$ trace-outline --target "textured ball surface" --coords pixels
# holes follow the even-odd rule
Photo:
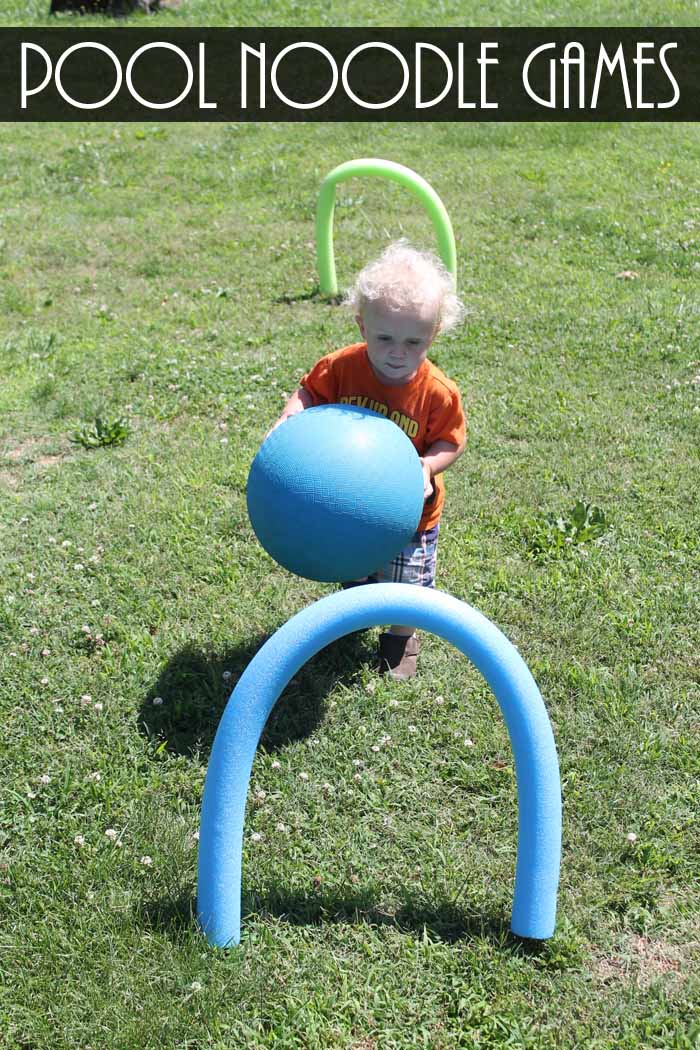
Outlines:
[[[396,556],[414,535],[423,510],[423,475],[419,457],[410,440],[397,424],[371,411],[354,406],[322,405],[297,413],[275,429],[263,443],[251,466],[246,489],[250,522],[262,546],[278,563],[297,575],[324,582],[347,581],[368,575]]]

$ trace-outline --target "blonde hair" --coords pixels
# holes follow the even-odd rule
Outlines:
[[[447,331],[459,323],[464,315],[464,306],[455,293],[455,279],[438,257],[432,253],[416,249],[404,238],[389,245],[378,258],[364,267],[357,277],[354,285],[347,293],[344,303],[360,314],[369,301],[383,300],[396,310],[408,308],[419,309],[433,299],[439,303],[439,331]]]

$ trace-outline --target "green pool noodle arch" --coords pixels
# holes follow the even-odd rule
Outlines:
[[[406,166],[395,162],[374,158],[364,158],[346,162],[333,169],[322,182],[318,198],[316,218],[316,245],[320,290],[322,294],[334,296],[338,294],[333,241],[333,224],[336,188],[337,184],[351,177],[366,176],[378,176],[396,182],[411,191],[418,199],[431,219],[437,238],[439,254],[444,264],[456,281],[457,271],[455,239],[451,223],[445,207],[437,193],[426,180]]]
[[[345,634],[384,623],[412,623],[451,642],[472,661],[490,686],[504,716],[513,752],[518,790],[518,845],[510,929],[521,938],[547,939],[554,933],[561,847],[561,792],[558,761],[551,725],[539,689],[521,656],[499,629],[475,609],[445,592],[399,582],[363,585],[323,597],[291,618],[264,644],[247,667],[229,699],[216,734],[208,766],[202,803],[198,865],[198,920],[209,943],[224,948],[240,943],[242,853],[245,813],[249,782],[257,747],[268,716],[290,679],[314,654]]]

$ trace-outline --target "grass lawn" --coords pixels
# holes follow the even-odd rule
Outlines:
[[[479,4],[466,4],[461,0],[414,0],[409,6],[399,0],[385,0],[374,9],[362,0],[331,0],[325,4],[317,0],[279,0],[263,5],[253,0],[160,0],[165,6],[151,27],[204,26],[440,26],[444,25],[473,26],[696,26],[700,17],[700,0],[620,0],[614,6],[606,0],[586,0],[585,5],[569,0],[554,6],[542,0],[484,0]],[[58,25],[85,27],[78,16],[65,13],[49,19],[50,0],[3,0],[0,25]],[[137,13],[118,24],[148,26],[148,17]],[[114,26],[113,20],[91,15],[89,25]]]
[[[266,1047],[371,1050],[414,1047],[677,1048],[700,1047],[700,844],[696,808],[700,781],[700,483],[700,128],[686,124],[75,124],[0,125],[0,703],[3,785],[0,819],[0,1047],[4,1050]],[[448,475],[437,585],[480,609],[516,644],[540,685],[558,743],[564,798],[564,847],[557,933],[539,947],[509,935],[518,809],[512,757],[503,720],[486,685],[459,652],[427,635],[419,679],[403,684],[377,680],[371,666],[377,631],[322,651],[289,685],[268,725],[253,768],[244,853],[243,940],[236,952],[208,949],[193,920],[199,807],[211,740],[232,685],[267,635],[332,587],[295,578],[273,563],[253,537],[244,505],[247,471],[263,435],[301,375],[321,354],[356,339],[350,314],[314,295],[313,217],[319,181],[338,162],[375,155],[407,164],[433,183],[453,219],[467,323],[435,344],[433,358],[461,387],[470,425],[468,451]],[[356,179],[338,189],[336,253],[341,283],[397,235],[433,246],[430,223],[397,185]],[[363,24],[359,3],[269,5],[269,24]],[[156,24],[220,24],[253,24],[252,5],[190,1]],[[699,6],[649,2],[616,8],[617,24],[695,24]],[[546,5],[492,2],[479,9],[481,24],[555,24]],[[100,419],[126,422],[124,443],[91,448],[72,439]],[[49,3],[5,1],[0,24],[39,24]],[[602,510],[604,529],[593,539],[576,531],[571,514],[578,499]],[[557,9],[558,24],[611,24],[595,4]],[[456,23],[463,4],[417,4],[414,21]],[[376,24],[408,23],[396,3]]]

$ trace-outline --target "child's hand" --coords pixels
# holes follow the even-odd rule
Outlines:
[[[265,439],[280,425],[293,415],[310,407],[313,405],[313,399],[303,387],[301,387],[291,395],[281,415],[270,428],[265,435]]]
[[[428,499],[433,493],[433,487],[432,472],[430,467],[421,457],[420,461],[423,469],[424,491],[424,500]]]
[[[289,416],[283,415],[275,421],[266,433],[263,439],[263,441],[267,439],[274,430],[284,422],[285,422],[288,417]]]

